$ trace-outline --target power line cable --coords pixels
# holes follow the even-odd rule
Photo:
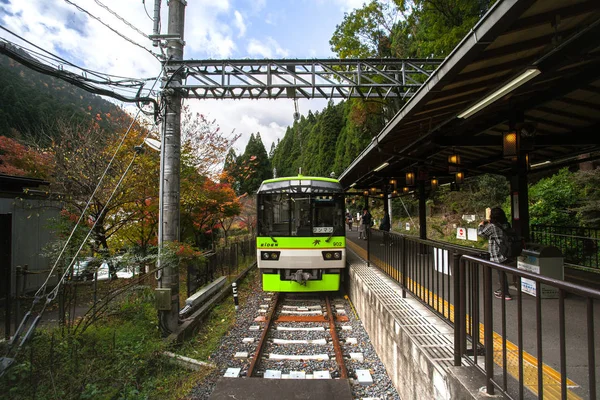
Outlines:
[[[149,36],[139,29],[126,20],[111,9],[107,6],[98,0],[95,0],[95,2],[125,24],[129,27],[137,32],[149,40]]]
[[[30,310],[26,313],[21,322],[8,346],[5,359],[6,363],[3,363],[0,370],[0,377],[12,365],[12,361],[9,357],[14,346],[30,318],[35,306],[41,299],[51,277],[74,234],[77,228],[81,222],[94,197],[117,155],[128,135],[134,125],[142,110],[139,109],[116,149],[112,157],[100,178],[98,183],[80,215],[61,251],[49,273],[46,279],[36,292]],[[32,333],[35,329],[48,304],[53,301],[58,292],[58,289],[63,282],[73,265],[77,257],[99,220],[96,220],[76,253],[57,284],[52,291],[45,295],[46,300],[41,310],[35,318],[18,346],[13,358],[17,355],[19,350],[30,337]],[[118,182],[101,212],[103,213],[113,197],[132,165],[139,152],[137,149],[142,147],[137,145],[136,152],[129,165]],[[146,139],[159,121],[155,120],[153,126],[147,130]],[[152,89],[158,83],[159,79],[158,77],[153,84]],[[163,65],[160,76],[164,73],[165,64]]]
[[[51,60],[52,59],[59,64],[65,64],[73,67],[91,75],[93,75],[99,78],[110,79],[115,79],[135,82],[133,81],[152,80],[156,78],[146,78],[140,79],[109,74],[103,73],[79,66],[47,50],[35,44],[0,24],[0,29],[1,29],[14,36],[20,40],[49,55]],[[45,57],[40,54],[35,52],[28,48],[27,51]],[[5,39],[4,40],[16,46],[16,44]]]
[[[152,55],[160,61],[161,61],[162,56],[146,48],[142,45],[134,41],[121,33],[104,22],[98,17],[92,14],[78,5],[74,3],[69,0],[63,0],[67,3],[73,6],[90,17],[96,20],[109,29],[122,38],[134,45],[146,51]]]
[[[82,219],[83,215],[86,210],[84,209],[77,223],[74,227],[56,262],[43,285],[35,294],[32,306],[23,318],[13,337],[9,343],[3,362],[0,366],[0,378],[12,365],[20,350],[26,342],[30,339],[32,334],[35,330],[46,308],[56,297],[60,288],[83,247],[86,243],[97,224],[99,219],[96,219],[65,271],[56,285],[49,293],[45,295],[46,299],[39,313],[38,313],[20,342],[16,348],[11,358],[9,358],[13,350],[15,343],[17,343],[24,328],[32,314],[34,308],[37,303],[42,297],[40,292],[46,286],[49,279],[78,225]],[[142,146],[154,127],[156,127],[157,122],[154,122],[153,126],[148,130],[140,146],[135,146],[135,152],[129,164],[121,176],[100,213],[104,213],[118,189],[129,172],[136,158],[142,151]],[[138,113],[127,131],[124,135],[112,158],[104,172],[94,192],[88,201],[86,208],[88,207],[103,178],[109,169],[111,164],[124,142],[130,131],[133,124],[139,115],[139,110]]]
[[[0,53],[7,55],[24,65],[38,72],[58,78],[68,82],[85,90],[94,94],[108,96],[124,102],[133,103],[152,103],[154,106],[154,117],[158,118],[158,104],[156,100],[150,97],[139,97],[140,90],[135,98],[128,97],[108,89],[98,87],[90,84],[89,82],[97,83],[109,86],[114,85],[112,82],[105,82],[93,81],[68,71],[56,69],[39,62],[29,55],[25,56],[16,51],[5,43],[0,43]]]
[[[146,7],[145,0],[142,0],[142,5],[143,3],[144,10],[146,14],[151,21],[154,21],[152,17],[149,14]]]

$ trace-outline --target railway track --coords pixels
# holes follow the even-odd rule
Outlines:
[[[357,339],[352,337],[353,329],[348,317],[345,302],[341,297],[333,299],[322,293],[316,294],[299,293],[277,294],[265,293],[255,315],[253,323],[246,332],[248,336],[243,338],[233,350],[238,366],[227,369],[223,377],[219,381],[210,399],[242,398],[247,399],[275,398],[280,399],[297,399],[300,392],[304,398],[331,400],[354,400],[351,384],[366,387],[374,382],[369,370],[360,368],[363,356],[358,350]]]
[[[305,379],[307,375],[317,378],[347,378],[348,376],[341,344],[337,333],[338,323],[348,321],[343,305],[339,306],[339,312],[328,296],[277,294],[271,304],[262,305],[261,310],[265,315],[258,316],[257,320],[265,323],[254,355],[247,372],[247,376],[256,377]]]

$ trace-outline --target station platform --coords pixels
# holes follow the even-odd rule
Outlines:
[[[459,367],[453,367],[454,341],[454,332],[452,326],[425,306],[421,301],[407,292],[407,298],[402,298],[400,284],[373,265],[367,265],[367,240],[358,239],[358,231],[347,231],[348,264],[352,275],[368,288],[369,296],[377,296],[377,306],[382,305],[398,327],[404,331],[412,346],[419,349],[426,357],[442,380],[447,380],[450,373],[456,373]],[[577,327],[585,327],[585,301],[574,297],[567,297],[565,303],[567,330],[566,348],[568,369],[567,378],[568,389],[567,398],[572,399],[581,399],[590,398],[587,385],[589,378],[585,362],[588,356],[588,350],[585,341],[586,333],[584,328],[579,332]],[[560,369],[559,334],[557,329],[549,329],[558,326],[558,299],[543,299],[544,350],[543,367],[544,399],[561,399],[560,384]],[[523,399],[537,399],[538,376],[537,369],[535,323],[523,325],[523,362],[522,380],[526,389]],[[513,386],[519,383],[518,342],[518,326],[508,323],[507,328],[507,371]],[[516,321],[518,310],[517,306],[516,287],[509,286],[514,299],[506,302],[507,321]],[[524,315],[535,315],[535,298],[524,294],[522,301]],[[501,347],[503,338],[500,332],[494,332],[494,353]],[[500,316],[502,300],[494,299],[494,313]],[[594,348],[596,355],[596,373],[600,372],[600,351]],[[372,335],[384,328],[371,326],[367,331]],[[502,359],[495,356],[496,369],[502,369]],[[594,318],[600,320],[600,307],[595,307]],[[387,362],[396,365],[402,361],[398,359],[392,359]],[[596,329],[596,343],[600,343],[600,335]],[[377,246],[382,244],[372,242],[368,246]],[[483,357],[479,357],[479,361],[483,364]],[[411,392],[409,397],[417,398]],[[371,304],[362,307],[375,307]],[[403,344],[410,343],[405,339]],[[395,358],[403,358],[397,354]],[[378,354],[384,360],[384,355]],[[385,323],[385,319],[378,321]],[[382,347],[389,347],[388,343]]]

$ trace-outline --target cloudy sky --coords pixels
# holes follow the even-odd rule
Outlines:
[[[152,34],[154,0],[0,0],[0,25],[41,47],[73,63],[93,70],[126,77],[147,78],[158,76],[161,64],[146,49],[157,52],[149,40],[141,34]],[[325,58],[334,57],[329,45],[329,39],[346,12],[360,6],[366,0],[189,0],[186,9],[184,59],[293,58]],[[190,106],[216,120],[223,131],[243,134],[236,144],[238,152],[244,149],[250,133],[260,132],[267,151],[278,138],[282,138],[286,128],[293,123],[294,104],[292,100],[190,100]],[[322,110],[327,100],[299,100],[299,112],[304,115],[310,110]],[[167,32],[167,0],[162,0],[162,34]],[[0,29],[0,37],[19,44],[20,39]]]

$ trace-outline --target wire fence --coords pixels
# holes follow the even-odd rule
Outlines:
[[[554,246],[561,250],[565,260],[565,264],[575,267],[596,271],[600,270],[600,228],[577,227],[542,225],[531,225],[531,234],[532,242],[550,246]]]
[[[81,326],[81,319],[94,321],[113,311],[111,303],[145,289],[152,289],[157,286],[152,267],[156,260],[156,255],[141,258],[133,258],[128,262],[109,260],[97,260],[93,267],[73,268],[58,293],[56,304],[48,311],[42,321],[42,325],[58,325],[70,330]],[[226,246],[205,252],[198,256],[182,259],[178,259],[182,302],[199,289],[222,276],[233,277],[255,260],[255,241],[252,237],[240,238]],[[13,294],[2,299],[3,311],[0,315],[0,331],[6,340],[10,339],[19,325],[28,307],[34,299],[33,293],[26,290],[29,281],[34,274],[46,273],[50,271],[29,271],[26,265],[15,267],[15,287],[7,292]],[[60,268],[53,273],[62,275]]]

